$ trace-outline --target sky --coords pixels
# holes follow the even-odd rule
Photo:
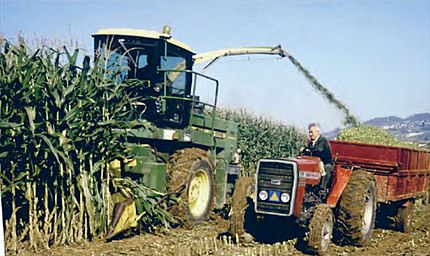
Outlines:
[[[119,1],[109,0],[0,0],[0,34],[11,40],[15,40],[19,32],[29,41],[42,38],[62,42],[76,41],[91,56],[93,46],[91,34],[102,28],[130,28],[160,31],[165,24],[171,27],[173,37],[191,46],[195,52],[200,53],[220,49],[253,46],[273,46],[280,45],[303,64],[316,78],[340,100],[362,121],[377,117],[394,115],[404,118],[415,113],[430,112],[430,0],[379,1],[363,0],[303,0],[299,1],[267,0],[169,0],[150,1],[126,0]],[[204,73],[217,79],[220,84],[219,105],[233,109],[245,109],[257,115],[263,115],[304,130],[309,122],[320,122],[323,131],[329,131],[342,126],[344,115],[315,91],[301,73],[286,59],[267,56],[254,56],[230,57],[219,60]]]

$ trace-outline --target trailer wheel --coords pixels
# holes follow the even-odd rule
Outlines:
[[[232,198],[232,206],[230,220],[230,233],[236,241],[237,237],[241,242],[251,242],[254,238],[254,231],[256,219],[256,215],[254,211],[253,202],[250,196],[254,193],[255,189],[255,181],[253,177],[240,177],[237,181],[235,187]]]
[[[425,205],[426,205],[430,204],[430,182],[429,184],[424,195],[422,199],[422,204]]]
[[[375,222],[377,203],[377,192],[374,177],[371,173],[363,170],[355,170],[352,173],[349,181],[340,199],[338,215],[338,222],[336,223],[337,239],[340,243],[348,243],[353,245],[362,246],[366,245],[370,240],[374,228]]]
[[[321,205],[317,205],[313,211],[313,214],[310,220],[308,237],[307,240],[307,246],[310,251],[319,255],[324,253],[328,248],[331,241],[332,236],[333,232],[334,218],[333,213],[330,207],[324,204],[319,204]]]
[[[214,177],[213,168],[205,150],[194,148],[188,148],[176,151],[171,157],[169,161],[167,182],[166,186],[169,193],[178,193],[180,196],[179,204],[173,206],[170,211],[172,214],[185,224],[191,224],[202,221],[206,219],[213,206],[214,190]]]
[[[396,227],[397,230],[405,233],[409,233],[412,231],[413,227],[413,220],[414,204],[411,200],[411,202],[405,206],[403,206],[399,207],[396,215],[394,219],[395,219],[395,223]]]

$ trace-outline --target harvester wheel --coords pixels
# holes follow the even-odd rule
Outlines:
[[[330,207],[324,204],[320,204],[315,207],[313,211],[313,214],[310,220],[308,237],[307,240],[307,245],[308,249],[315,253],[319,255],[324,253],[328,248],[332,238],[334,222],[334,218],[333,213]]]
[[[364,170],[355,170],[352,173],[349,181],[340,199],[336,228],[339,242],[343,243],[347,243],[358,246],[364,246],[370,241],[373,230],[374,229],[377,205],[377,192],[375,180],[373,174]]]
[[[255,190],[255,181],[253,177],[241,177],[236,181],[235,187],[232,198],[232,206],[230,218],[230,232],[233,237],[236,241],[237,239],[241,242],[250,242],[254,240],[254,236],[253,236],[256,218],[256,215],[254,211],[253,202],[251,197]]]
[[[185,224],[193,224],[205,220],[212,208],[214,195],[214,179],[213,166],[209,159],[206,151],[196,148],[188,148],[179,150],[172,155],[169,161],[167,184],[167,191],[171,193],[178,193],[180,197],[179,204],[172,207],[171,212],[174,216],[178,218]]]
[[[413,220],[414,204],[411,200],[411,202],[405,206],[403,206],[399,207],[396,215],[394,219],[395,219],[396,229],[400,231],[405,233],[409,233],[412,231],[413,227]]]

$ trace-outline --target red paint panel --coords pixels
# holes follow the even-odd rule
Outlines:
[[[305,172],[316,173],[321,173],[319,164],[321,160],[317,157],[306,156],[302,156],[300,157],[288,158],[291,160],[295,160],[298,165],[299,172],[301,173]],[[302,178],[300,179],[306,182],[306,184],[313,185],[317,185],[320,183],[320,179],[304,179]]]
[[[330,141],[333,157],[341,161],[344,159],[353,158],[360,159],[365,162],[371,164],[378,165],[379,163],[383,164],[388,163],[398,163],[398,156],[399,148],[393,147],[389,147],[359,143],[352,143],[340,141]]]
[[[425,175],[422,173],[421,172],[418,176],[417,181],[417,191],[425,191],[425,185],[426,179],[426,175]]]
[[[389,180],[389,176],[385,175],[375,175],[375,178],[377,186],[377,192],[378,202],[384,202],[388,201],[388,194]]]
[[[339,165],[337,165],[335,171],[333,181],[328,198],[326,203],[331,207],[336,207],[337,202],[342,194],[345,188],[348,183],[352,170],[348,168],[343,168]]]
[[[386,199],[391,201],[392,200],[396,200],[398,183],[398,179],[397,175],[390,175],[388,179],[388,182]]]
[[[302,206],[303,200],[305,193],[305,186],[298,186],[297,189],[295,205],[294,211],[293,215],[297,217],[299,217],[301,212],[301,208]]]
[[[430,152],[428,151],[418,150],[406,148],[358,143],[353,143],[334,140],[330,140],[333,158],[339,162],[354,164],[360,163],[360,166],[373,167],[373,169],[386,169],[390,166],[400,170],[421,169],[430,169]]]
[[[400,160],[399,158],[400,165],[402,169],[412,169],[412,165],[410,163],[410,151],[402,150],[400,154]]]
[[[417,169],[425,169],[429,170],[430,168],[430,154],[426,153],[428,152],[421,151],[420,153],[419,151],[418,164]]]
[[[417,152],[411,151],[411,155],[409,164],[409,168],[404,168],[407,169],[417,169],[418,165],[418,153],[420,152]]]
[[[390,175],[388,183],[386,201],[394,201],[418,196],[424,194],[427,185],[429,181],[429,170],[405,170]],[[382,185],[378,183],[378,186]]]

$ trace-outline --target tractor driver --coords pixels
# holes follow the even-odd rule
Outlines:
[[[333,165],[332,154],[330,145],[327,139],[320,134],[320,125],[317,123],[310,123],[308,126],[309,135],[309,139],[306,147],[301,148],[300,151],[303,155],[319,157],[324,165],[324,170],[325,174],[323,173],[322,179],[320,183],[320,195],[325,199],[328,193],[328,187],[330,179],[332,175]]]

